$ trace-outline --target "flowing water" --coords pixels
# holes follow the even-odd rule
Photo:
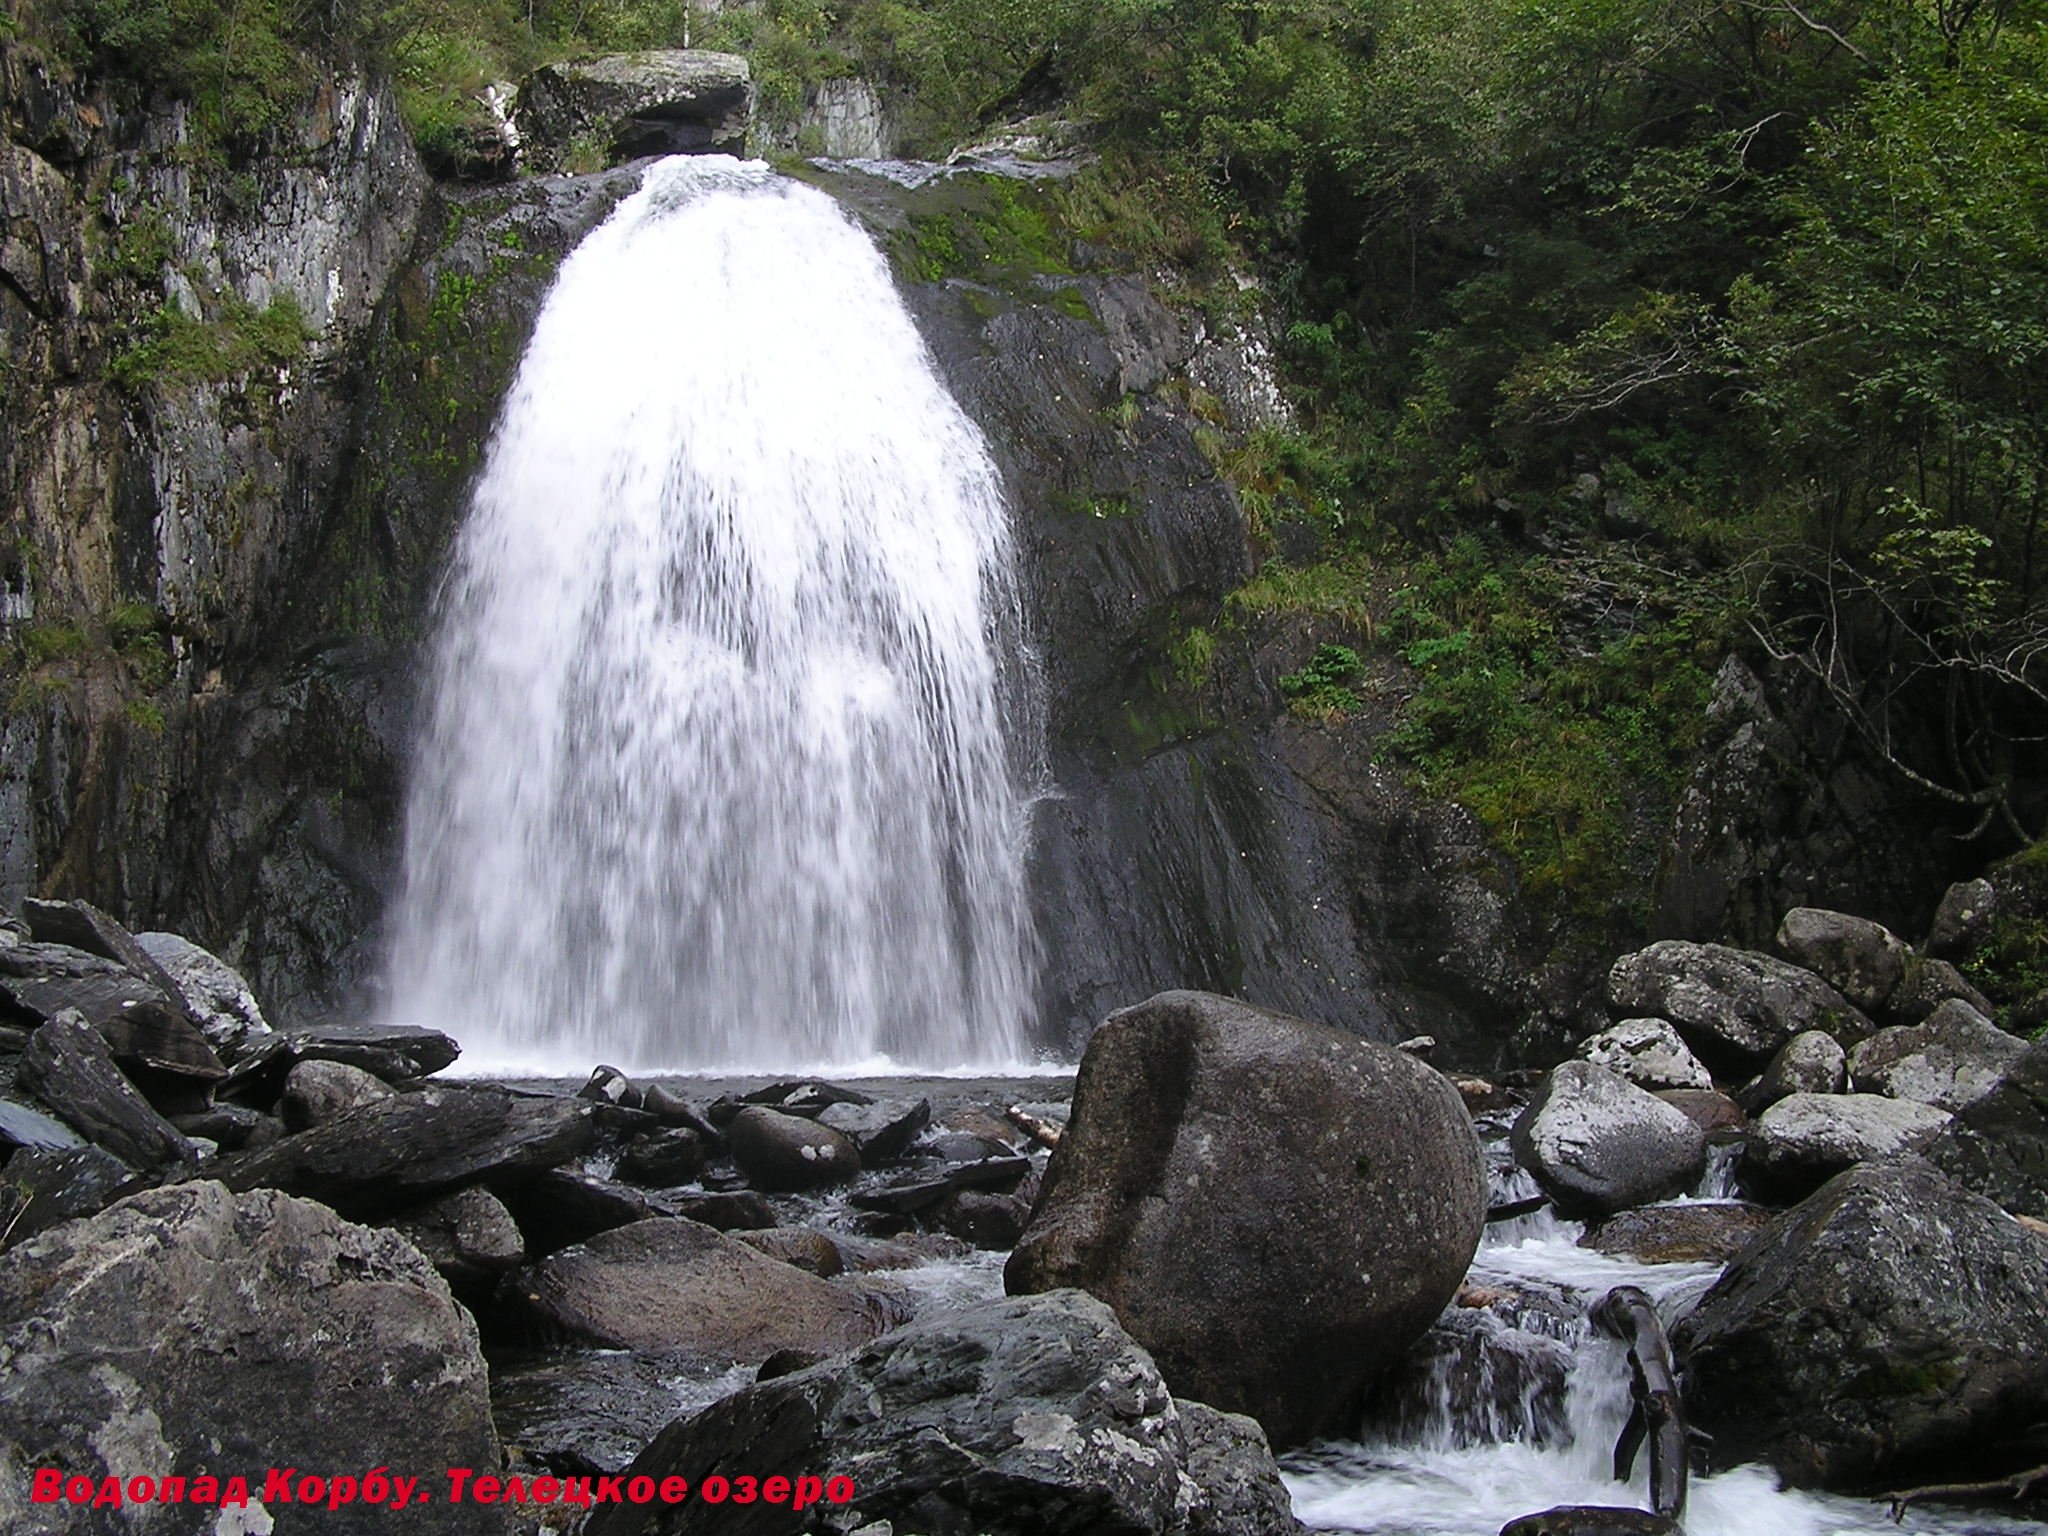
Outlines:
[[[1024,1059],[1035,955],[1023,874],[1039,738],[1008,525],[995,469],[979,433],[946,392],[872,242],[823,194],[723,156],[666,160],[563,265],[499,420],[449,574],[406,820],[405,871],[390,972],[392,1017],[449,1029],[476,1067],[543,1071],[605,1058],[631,1070],[1011,1066]]]
[[[1577,1247],[1583,1228],[1545,1211],[1490,1228],[1470,1272],[1472,1284],[1529,1296],[1535,1306],[1481,1310],[1469,1325],[1485,1334],[1479,1392],[1470,1377],[1449,1369],[1432,1378],[1413,1409],[1363,1442],[1330,1442],[1284,1458],[1283,1468],[1297,1516],[1314,1532],[1369,1532],[1377,1536],[1493,1536],[1511,1519],[1562,1505],[1649,1506],[1647,1450],[1639,1454],[1631,1484],[1612,1480],[1612,1451],[1631,1407],[1625,1346],[1594,1331],[1586,1314],[1613,1286],[1634,1284],[1650,1294],[1668,1327],[1689,1311],[1720,1273],[1712,1263],[1644,1264]],[[1900,1532],[1971,1536],[2044,1536],[2048,1527],[2024,1520],[1916,1506],[1895,1526],[1882,1503],[1780,1489],[1770,1469],[1752,1465],[1692,1479],[1682,1527],[1687,1536],[1894,1536]],[[1570,1356],[1562,1404],[1535,1388],[1522,1364],[1554,1351]],[[1696,1198],[1722,1198],[1726,1193],[1726,1158],[1711,1166]],[[1502,1202],[1535,1192],[1525,1174],[1509,1174],[1494,1198]]]

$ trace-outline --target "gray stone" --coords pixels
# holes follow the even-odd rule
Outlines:
[[[1902,979],[1885,1004],[1880,1016],[1889,1025],[1910,1025],[1922,1022],[1949,999],[1960,999],[1988,1017],[1995,1011],[1993,1004],[1948,961],[1916,956],[1909,959]]]
[[[297,1059],[331,1061],[353,1066],[391,1083],[407,1082],[439,1071],[452,1064],[460,1054],[458,1043],[441,1031],[409,1024],[350,1024],[300,1028],[292,1031],[288,1039]]]
[[[94,1214],[147,1182],[112,1154],[97,1146],[82,1145],[62,1150],[28,1147],[14,1153],[0,1172],[0,1249],[20,1243],[62,1222]]]
[[[1793,1036],[1810,1029],[1823,1029],[1848,1045],[1872,1032],[1871,1021],[1827,982],[1809,971],[1767,955],[1716,945],[1666,939],[1616,961],[1609,974],[1609,999],[1620,1012],[1651,1014],[1670,1019],[1693,1044],[1761,1062]]]
[[[1949,1121],[1949,1114],[1928,1106],[1871,1094],[1822,1095],[1799,1093],[1779,1101],[1755,1120],[1744,1166],[1744,1175],[1774,1195],[1804,1195],[1853,1164],[1902,1156],[1925,1148]]]
[[[1632,1258],[1645,1263],[1726,1263],[1733,1259],[1768,1221],[1772,1213],[1760,1206],[1738,1201],[1701,1201],[1650,1207],[1618,1213],[1586,1231],[1578,1245],[1614,1256]]]
[[[1755,1088],[1745,1099],[1754,1112],[1795,1093],[1840,1094],[1847,1084],[1847,1054],[1839,1041],[1823,1031],[1813,1030],[1796,1035],[1781,1048],[1769,1063]]]
[[[521,1232],[503,1202],[481,1186],[464,1189],[429,1202],[388,1222],[391,1229],[411,1242],[446,1279],[463,1284],[482,1283],[518,1265],[527,1257]]]
[[[153,1531],[212,1535],[215,1508],[163,1505],[144,1527],[130,1509],[35,1505],[27,1499],[31,1469],[52,1465],[92,1478],[253,1475],[275,1465],[328,1476],[386,1466],[432,1481],[444,1467],[497,1468],[501,1463],[475,1325],[413,1246],[392,1234],[351,1226],[320,1205],[265,1190],[236,1196],[214,1182],[194,1182],[132,1196],[98,1215],[53,1229],[0,1259],[0,1525],[14,1536]],[[408,1509],[409,1524],[429,1532],[486,1533],[505,1529],[494,1511],[437,1500]],[[360,1503],[320,1512],[321,1531],[389,1533],[389,1510]]]
[[[865,1105],[842,1103],[830,1104],[817,1116],[819,1123],[844,1133],[856,1143],[864,1167],[902,1155],[931,1121],[930,1100],[888,1099]]]
[[[156,962],[213,1047],[231,1060],[254,1039],[271,1031],[248,984],[240,973],[206,950],[175,934],[163,932],[136,933],[136,943]]]
[[[39,1027],[19,1060],[19,1080],[92,1142],[139,1170],[161,1169],[192,1161],[197,1154],[190,1141],[165,1120],[120,1072],[99,1032],[75,1011],[66,1011]]]
[[[642,156],[681,153],[744,153],[754,94],[748,63],[741,56],[693,50],[655,50],[548,65],[522,81],[514,108],[526,169],[544,172],[560,169],[567,153],[580,139],[589,142],[615,164]]]
[[[96,1027],[121,1018],[122,1014],[139,1008],[171,1013],[172,1003],[163,990],[113,960],[67,945],[25,942],[0,948],[0,1009],[34,1023],[46,1022],[67,1010],[76,1010]]]
[[[1624,1020],[1587,1038],[1578,1048],[1577,1056],[1615,1072],[1644,1089],[1712,1089],[1712,1076],[1690,1051],[1669,1022],[1655,1017]]]
[[[1697,1125],[1712,1139],[1727,1139],[1747,1130],[1748,1116],[1733,1098],[1719,1091],[1697,1090],[1661,1090],[1656,1095],[1659,1099],[1676,1107]]]
[[[775,1466],[789,1476],[848,1476],[856,1488],[855,1504],[835,1514],[846,1528],[1010,1536],[1294,1536],[1298,1529],[1263,1435],[1250,1420],[1175,1403],[1151,1357],[1124,1332],[1106,1305],[1075,1291],[994,1300],[900,1329],[850,1354],[757,1384],[670,1426],[633,1462],[633,1476],[700,1476],[703,1467]],[[654,1511],[609,1506],[593,1514],[588,1536],[679,1536],[730,1531],[733,1512],[694,1501]],[[768,1510],[746,1528],[757,1536],[805,1530],[804,1516]]]
[[[393,1091],[383,1080],[359,1068],[333,1061],[308,1060],[297,1063],[288,1074],[279,1106],[280,1117],[288,1131],[301,1131],[339,1118],[362,1106],[391,1096]]]
[[[1958,998],[1943,1003],[1921,1024],[1882,1030],[1857,1046],[1848,1064],[1857,1092],[1875,1092],[1956,1112],[1990,1091],[2025,1051],[2028,1043],[1997,1028],[1985,1014]]]
[[[1294,1444],[1329,1427],[1367,1381],[1427,1328],[1462,1280],[1483,1225],[1487,1182],[1477,1142],[1457,1091],[1439,1073],[1410,1057],[1343,1032],[1205,994],[1175,991],[1110,1016],[1092,1036],[1077,1075],[1071,1118],[1049,1164],[1030,1225],[1005,1269],[1013,1294],[1079,1285],[1106,1300],[1180,1393],[1257,1418],[1277,1444]]]
[[[1961,1109],[1927,1149],[1928,1160],[1957,1181],[2015,1213],[2048,1220],[2048,1039],[2030,1044],[1989,1091]]]
[[[1981,939],[1996,914],[1996,889],[1990,880],[1980,878],[1955,883],[1948,888],[1939,904],[1923,947],[1925,953],[1932,957],[1953,960],[1967,956]]]
[[[1543,1084],[1515,1124],[1511,1138],[1516,1158],[1565,1213],[1606,1214],[1681,1193],[1697,1182],[1705,1167],[1706,1134],[1683,1112],[1606,1069],[1581,1060],[1562,1063]]]
[[[1854,1488],[1893,1486],[1889,1475],[1937,1466],[1946,1481],[2013,1469],[2000,1461],[1999,1441],[2048,1414],[2048,1290],[2041,1285],[2044,1245],[1988,1201],[1968,1193],[1915,1159],[1848,1170],[1766,1227],[1680,1326],[1675,1337],[1689,1363],[1688,1413],[1715,1435],[1718,1460],[1766,1459],[1794,1485]]]
[[[1786,959],[1822,977],[1860,1008],[1871,1011],[1883,1006],[1903,976],[1909,956],[1908,947],[1880,923],[1822,908],[1800,907],[1787,912],[1776,933],[1775,944]]]
[[[738,1240],[777,1260],[823,1278],[832,1278],[845,1273],[848,1267],[838,1245],[831,1235],[814,1229],[797,1227],[778,1227],[739,1233]]]
[[[618,1160],[616,1171],[621,1179],[651,1187],[672,1187],[689,1182],[702,1170],[705,1160],[705,1149],[697,1134],[687,1127],[663,1127],[637,1135],[623,1150]]]
[[[208,1173],[237,1191],[269,1186],[317,1199],[351,1216],[377,1215],[483,1178],[532,1173],[556,1167],[585,1150],[593,1138],[598,1107],[580,1100],[519,1097],[497,1089],[436,1086],[367,1103],[350,1114],[256,1150],[221,1158]]]
[[[0,1144],[15,1148],[34,1148],[56,1151],[70,1150],[85,1145],[84,1139],[71,1127],[39,1110],[9,1098],[0,1097]]]
[[[858,1297],[699,1223],[679,1218],[652,1218],[600,1234],[507,1278],[506,1288],[542,1335],[599,1347],[679,1353],[710,1362],[757,1364],[783,1348],[805,1348],[833,1354],[874,1338],[881,1320]]]
[[[771,1191],[800,1191],[848,1181],[861,1171],[861,1157],[851,1138],[828,1126],[760,1106],[743,1108],[726,1128],[732,1155],[739,1168],[756,1187]]]

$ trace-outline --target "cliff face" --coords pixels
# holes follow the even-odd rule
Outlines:
[[[396,867],[414,684],[439,569],[502,396],[558,262],[637,182],[632,169],[459,190],[429,182],[382,86],[330,77],[260,157],[232,162],[194,136],[180,107],[77,93],[12,47],[0,54],[0,386],[10,430],[0,441],[0,622],[11,671],[0,710],[0,902],[35,893],[83,896],[137,925],[185,930],[243,967],[276,1016],[305,1017],[372,1006]],[[1427,1031],[1478,1058],[1530,1019],[1569,1025],[1603,958],[1518,900],[1514,872],[1460,809],[1423,799],[1374,749],[1387,713],[1318,722],[1289,715],[1273,681],[1322,638],[1296,623],[1235,623],[1226,601],[1253,573],[1253,540],[1218,450],[1285,419],[1257,303],[1198,304],[1174,272],[1142,270],[1058,229],[1038,191],[998,177],[939,178],[914,189],[845,169],[807,171],[883,241],[948,382],[991,439],[1021,525],[1048,710],[1049,758],[1033,846],[1047,1042],[1071,1046],[1107,1011],[1168,987],[1212,988],[1386,1038]],[[1785,791],[1789,747],[1753,765],[1759,788],[1706,761],[1671,848],[1657,923],[1716,938],[1799,899],[1838,904],[1824,848],[1897,845],[1855,833],[1848,815],[1887,816],[1883,793],[1800,760],[1841,806]],[[1772,851],[1783,843],[1812,856],[1795,869]],[[1913,883],[1858,868],[1864,885]]]

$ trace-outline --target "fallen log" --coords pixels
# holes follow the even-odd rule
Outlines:
[[[1060,1142],[1062,1131],[1060,1127],[1030,1113],[1019,1106],[1010,1106],[1005,1110],[1006,1117],[1039,1144],[1048,1148],[1056,1148]]]
[[[1912,1503],[1928,1499],[1976,1497],[2004,1493],[2016,1499],[2023,1499],[2038,1485],[2048,1484],[2048,1463],[2002,1478],[1973,1482],[1931,1485],[1883,1494],[1876,1497],[1889,1503],[1889,1514],[1894,1523],[1902,1522],[1905,1511]]]

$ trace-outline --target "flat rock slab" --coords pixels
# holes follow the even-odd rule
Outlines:
[[[322,1206],[267,1190],[235,1196],[216,1182],[194,1182],[136,1194],[98,1215],[54,1229],[0,1257],[0,1526],[14,1536],[153,1531],[212,1535],[216,1509],[167,1506],[145,1525],[128,1509],[33,1505],[25,1497],[33,1468],[54,1465],[90,1477],[250,1475],[257,1493],[270,1466],[357,1476],[381,1465],[421,1476],[430,1491],[446,1466],[498,1467],[502,1456],[489,1413],[486,1372],[473,1323],[424,1259],[396,1235],[350,1225]],[[468,1536],[505,1529],[495,1511],[447,1506],[437,1499],[405,1510],[406,1528]],[[397,1523],[385,1507],[356,1504],[321,1513],[306,1529],[387,1536]]]
[[[1996,1027],[1980,1010],[1958,998],[1945,1001],[1920,1024],[1883,1030],[1858,1045],[1849,1062],[1849,1072],[1859,1092],[1874,1092],[1922,1103],[1954,1113],[1989,1093],[2027,1049],[2027,1042]]]
[[[1947,1113],[1920,1104],[1868,1094],[1823,1095],[1802,1093],[1789,1096],[1765,1111],[1755,1122],[1744,1165],[1744,1176],[1770,1194],[1796,1196],[1811,1192],[1832,1176],[1856,1164],[1901,1156],[1924,1149],[1949,1122]]]
[[[1076,1291],[995,1300],[898,1330],[850,1354],[750,1387],[665,1430],[632,1465],[631,1473],[655,1478],[774,1465],[787,1476],[850,1477],[857,1490],[855,1505],[831,1512],[842,1529],[888,1520],[898,1532],[973,1532],[985,1536],[1293,1536],[1299,1531],[1264,1438],[1251,1421],[1172,1399],[1152,1359],[1125,1334],[1106,1305]],[[738,1528],[756,1536],[813,1530],[808,1516],[760,1505],[739,1528],[730,1509],[693,1502],[657,1511],[607,1507],[593,1517],[588,1536],[721,1536]]]
[[[60,1014],[37,1029],[19,1061],[20,1081],[92,1142],[139,1170],[164,1169],[196,1160],[197,1148],[149,1104],[117,1067],[102,1035],[75,1010]]]
[[[880,1331],[875,1311],[858,1297],[706,1226],[681,1218],[659,1217],[616,1228],[508,1277],[505,1294],[523,1308],[540,1337],[603,1347],[673,1353],[704,1361],[757,1364],[782,1349],[803,1349],[832,1353],[862,1344]]]
[[[208,1173],[236,1191],[268,1186],[317,1199],[349,1215],[388,1213],[396,1207],[478,1180],[553,1168],[586,1150],[594,1136],[600,1107],[581,1100],[521,1097],[497,1089],[437,1086],[365,1104],[341,1117],[265,1147],[216,1160]]]
[[[1700,1202],[1645,1207],[1618,1213],[1585,1232],[1578,1246],[1615,1256],[1632,1258],[1647,1263],[1726,1263],[1733,1259],[1770,1220],[1772,1213],[1762,1206],[1736,1201]]]

